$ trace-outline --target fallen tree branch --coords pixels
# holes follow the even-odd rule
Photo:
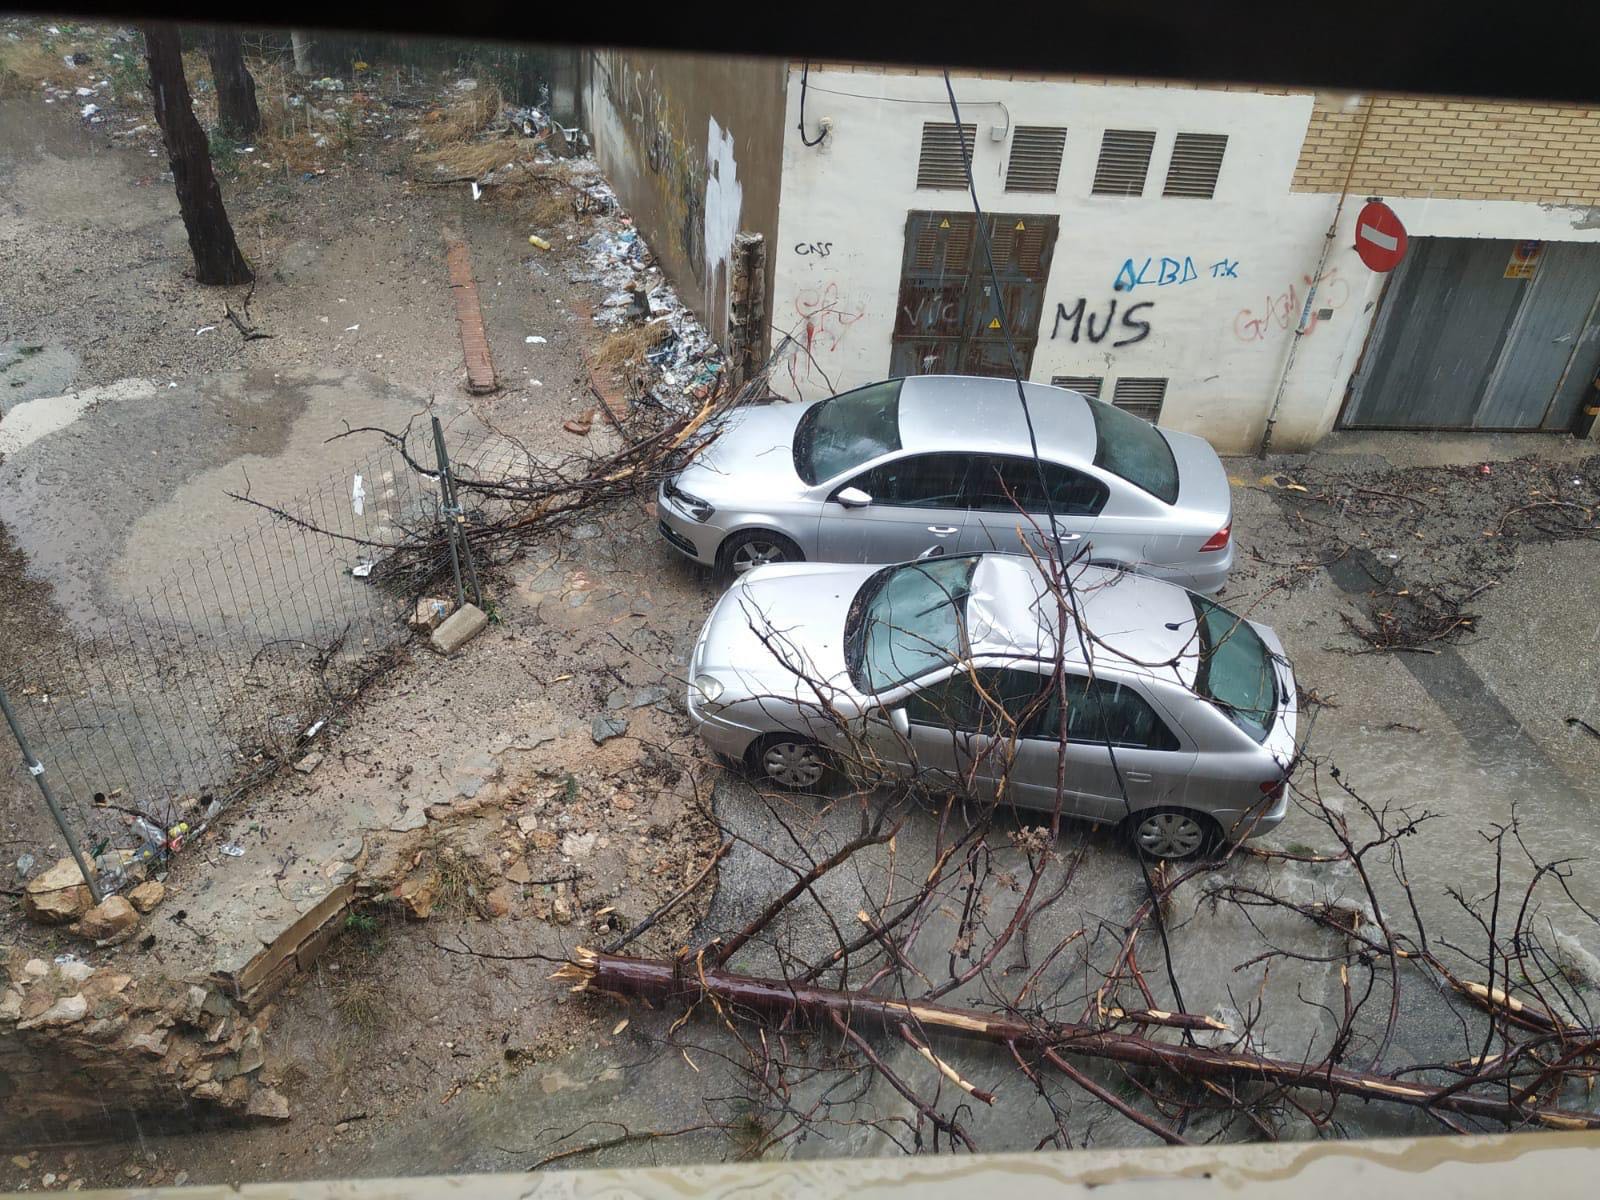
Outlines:
[[[1183,1079],[1252,1082],[1476,1116],[1518,1127],[1533,1124],[1555,1129],[1600,1129],[1600,1113],[1517,1103],[1507,1098],[1505,1074],[1490,1072],[1466,1083],[1500,1088],[1496,1094],[1465,1090],[1460,1080],[1444,1088],[1346,1068],[1326,1062],[1294,1062],[1245,1051],[1170,1044],[1084,1025],[1025,1019],[1021,1017],[821,988],[709,969],[687,971],[685,963],[604,955],[581,947],[552,978],[575,981],[574,992],[590,990],[662,1001],[710,999],[712,1004],[787,1022],[797,1020],[836,1025],[849,1021],[852,1034],[865,1018],[891,1033],[904,1021],[925,1032],[937,1031],[1004,1045],[1011,1043],[1067,1057],[1080,1057],[1172,1071]]]

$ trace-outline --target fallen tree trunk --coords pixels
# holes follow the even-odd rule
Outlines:
[[[864,1019],[877,1023],[890,1035],[907,1021],[927,1033],[942,1032],[1066,1055],[1169,1070],[1183,1078],[1256,1082],[1481,1117],[1516,1126],[1536,1124],[1559,1129],[1600,1129],[1600,1113],[1516,1104],[1505,1098],[1507,1077],[1489,1074],[1474,1084],[1500,1085],[1501,1097],[1462,1090],[1463,1080],[1443,1088],[1319,1063],[1302,1063],[1238,1051],[1169,1044],[1080,1024],[1031,1021],[1012,1016],[815,987],[709,969],[691,960],[642,959],[598,953],[580,947],[554,977],[576,981],[573,991],[592,990],[664,1001],[706,998],[780,1021],[796,1018],[821,1026]]]

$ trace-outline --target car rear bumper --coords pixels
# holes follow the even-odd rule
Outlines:
[[[1235,549],[1232,539],[1223,550],[1201,554],[1186,564],[1187,580],[1179,580],[1192,590],[1207,595],[1214,595],[1224,586],[1234,561]]]
[[[1222,826],[1228,840],[1236,842],[1251,840],[1265,835],[1276,829],[1286,817],[1289,805],[1288,791],[1286,787],[1276,800],[1264,812],[1259,805],[1243,811],[1219,812],[1213,814]]]

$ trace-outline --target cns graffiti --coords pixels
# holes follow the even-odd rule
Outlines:
[[[1084,339],[1093,344],[1101,344],[1111,332],[1115,324],[1119,331],[1125,330],[1128,334],[1112,341],[1113,349],[1142,342],[1151,332],[1151,323],[1136,314],[1154,308],[1153,300],[1129,304],[1122,312],[1120,322],[1116,321],[1119,302],[1116,298],[1111,299],[1102,319],[1098,308],[1089,310],[1086,297],[1079,297],[1072,309],[1063,303],[1058,303],[1051,338],[1062,337],[1064,325],[1070,329],[1070,342],[1077,343]]]
[[[805,242],[797,243],[794,247],[794,253],[801,256],[829,257],[834,243],[828,242]]]
[[[1142,262],[1132,257],[1125,260],[1113,283],[1113,291],[1132,291],[1141,286],[1163,287],[1186,284],[1202,278],[1202,274],[1191,256],[1186,255],[1181,258],[1166,256],[1145,258]],[[1238,278],[1238,261],[1225,258],[1211,263],[1205,270],[1206,276],[1213,279]]]
[[[1325,312],[1337,311],[1349,298],[1349,286],[1335,267],[1317,276],[1302,275],[1300,284],[1291,283],[1283,292],[1266,297],[1259,308],[1240,309],[1234,320],[1234,332],[1237,339],[1248,344],[1264,340],[1275,330],[1287,332],[1302,327],[1305,335],[1313,334]]]

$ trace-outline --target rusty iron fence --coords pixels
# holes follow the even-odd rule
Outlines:
[[[389,666],[409,641],[408,619],[423,593],[450,595],[459,577],[471,599],[476,577],[456,573],[455,538],[439,536],[462,518],[433,460],[448,467],[443,438],[410,439],[411,460],[390,444],[298,495],[276,498],[258,485],[240,502],[259,506],[260,519],[237,536],[193,554],[149,588],[102,603],[104,618],[74,624],[0,682],[15,718],[15,747],[0,727],[0,834],[17,888],[70,852],[95,863],[101,890],[113,890],[128,878],[133,864],[172,854],[254,784],[310,752],[331,719]],[[491,445],[458,443],[451,455],[476,473],[497,469]],[[437,547],[399,572],[385,570],[386,552],[401,542]]]

